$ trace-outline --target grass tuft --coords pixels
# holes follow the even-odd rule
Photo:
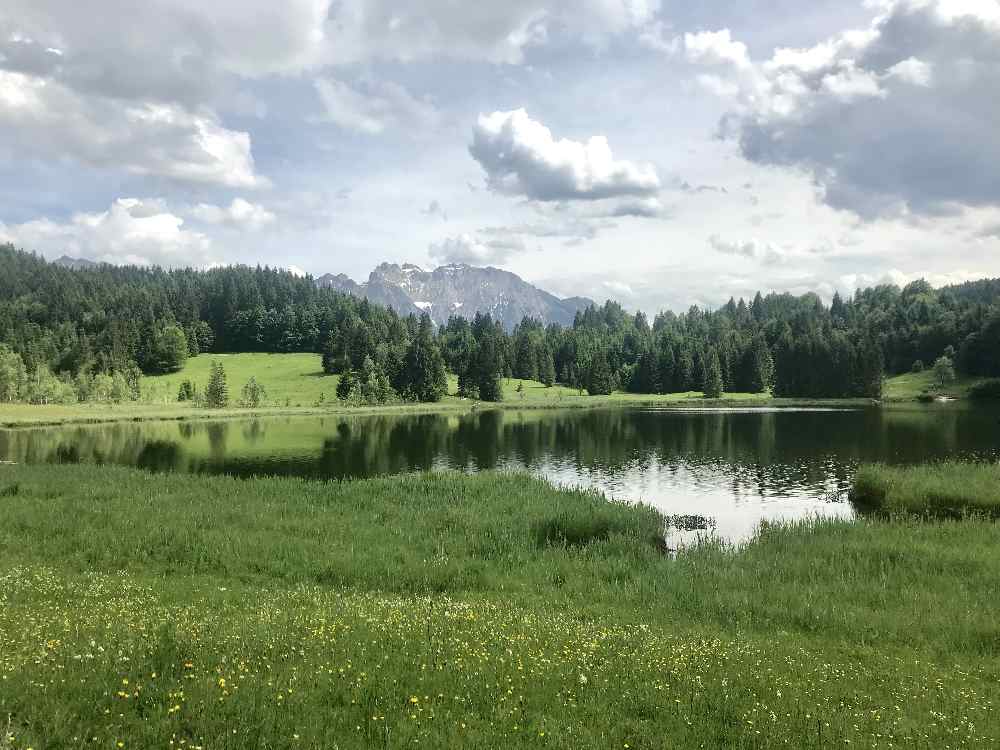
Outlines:
[[[914,467],[891,467],[883,465],[866,465],[858,470],[850,494],[851,501],[860,511],[887,515],[902,514],[922,517],[945,518],[961,518],[971,515],[1000,518],[1000,465],[956,462],[944,462]]]

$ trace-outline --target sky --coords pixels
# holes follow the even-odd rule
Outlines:
[[[614,300],[647,312],[719,304],[760,291],[851,295],[858,287],[926,278],[937,286],[1000,273],[1000,0],[702,0],[507,0],[497,4],[456,0],[88,0],[6,0],[0,7],[0,239],[53,259],[64,254],[109,262],[201,267],[261,263],[310,274],[343,273],[361,281],[380,262],[490,265],[506,269],[556,294]]]

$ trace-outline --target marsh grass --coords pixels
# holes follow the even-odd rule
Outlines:
[[[857,472],[850,494],[851,501],[862,511],[887,515],[900,514],[938,518],[961,518],[972,515],[1000,519],[1000,464],[957,462],[943,462],[913,467],[893,467],[882,465],[863,466]]]
[[[665,522],[654,510],[607,503],[595,493],[560,490],[525,475],[440,473],[340,483],[149,474],[115,467],[17,466],[0,468],[0,485],[21,488],[0,502],[0,714],[12,716],[12,748],[310,748],[427,747],[673,748],[991,747],[1000,737],[996,710],[1000,680],[1000,531],[988,521],[869,520],[764,526],[754,541],[737,549],[707,541],[672,559],[652,543]]]

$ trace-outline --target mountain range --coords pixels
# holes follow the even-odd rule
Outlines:
[[[471,318],[478,312],[490,315],[510,330],[527,315],[546,323],[558,323],[565,326],[571,325],[577,312],[594,304],[592,300],[579,297],[561,299],[528,283],[513,273],[490,267],[477,267],[461,264],[451,264],[428,271],[411,264],[400,265],[383,263],[371,273],[367,282],[359,284],[343,274],[327,274],[317,279],[318,285],[358,297],[364,297],[375,303],[391,307],[403,315],[428,313],[437,324],[444,324],[452,314]]]

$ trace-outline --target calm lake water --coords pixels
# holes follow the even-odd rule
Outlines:
[[[745,410],[707,411],[632,409],[545,411],[486,411],[468,415],[342,416],[252,419],[239,421],[119,424],[0,431],[0,460],[28,463],[113,463],[164,471],[229,474],[238,476],[275,475],[343,479],[425,470],[525,469],[561,484],[598,488],[616,499],[648,502],[668,514],[701,515],[715,520],[715,533],[731,539],[747,538],[762,519],[792,519],[815,515],[850,516],[853,511],[843,495],[859,462],[915,463],[944,458],[1000,459],[1000,410],[950,405],[857,410]]]

